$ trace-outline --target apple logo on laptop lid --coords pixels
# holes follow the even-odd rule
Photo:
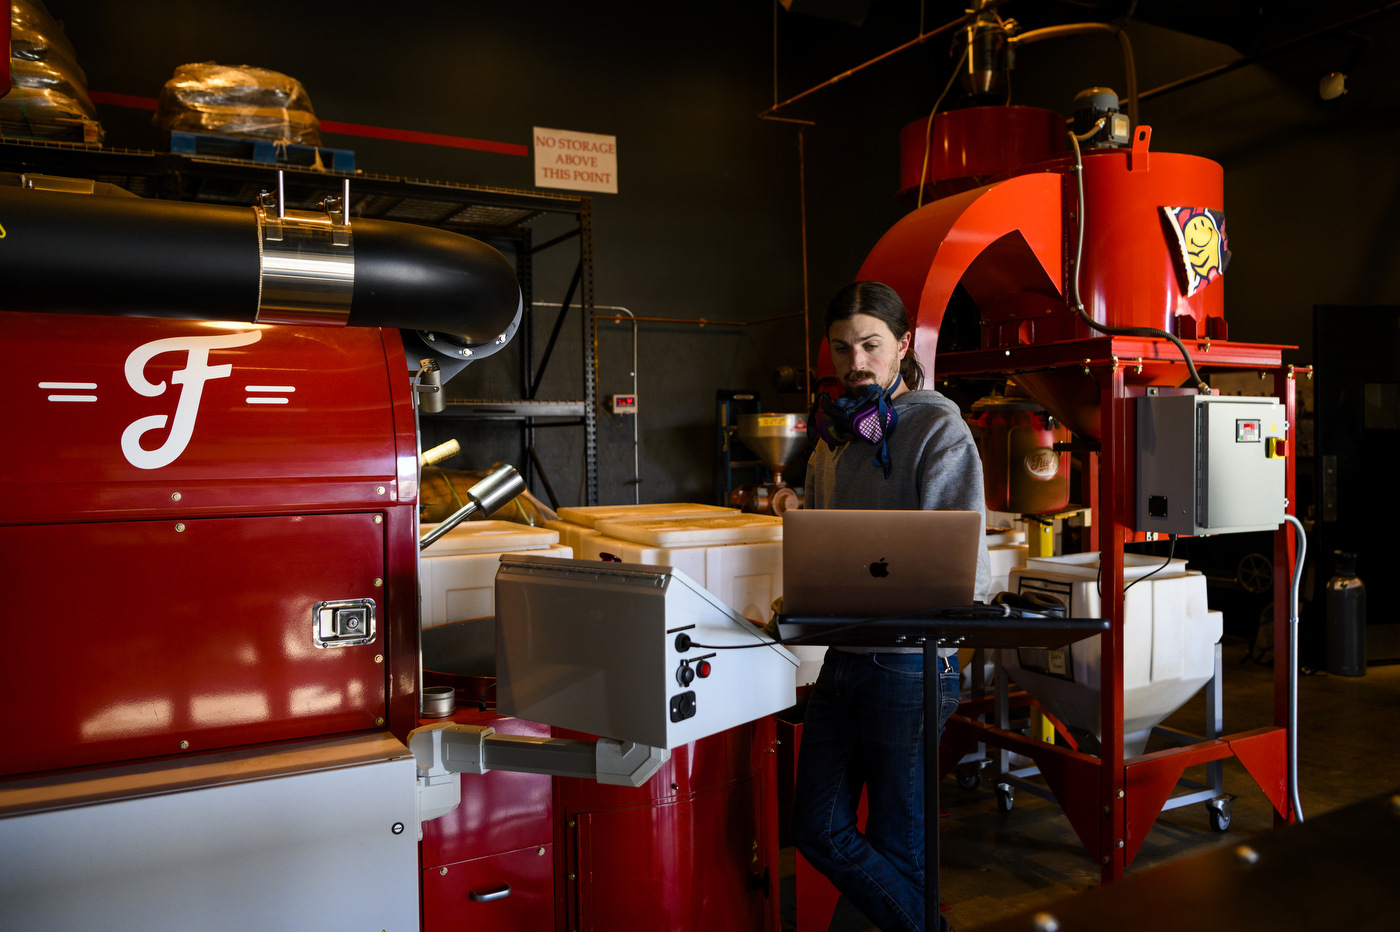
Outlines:
[[[873,578],[884,578],[888,577],[889,571],[888,565],[884,557],[878,561],[870,564],[869,571]]]

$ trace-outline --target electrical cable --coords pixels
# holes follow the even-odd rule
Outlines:
[[[1181,353],[1197,391],[1202,394],[1209,394],[1209,387],[1201,378],[1193,360],[1182,341],[1176,336],[1166,331],[1147,327],[1110,327],[1094,321],[1084,309],[1080,291],[1084,231],[1086,224],[1082,153],[1079,144],[1080,140],[1089,138],[1102,128],[1106,118],[1099,119],[1089,131],[1081,135],[1069,132],[1074,154],[1077,198],[1077,229],[1074,272],[1071,278],[1073,308],[1083,322],[1092,329],[1110,335],[1141,336],[1164,338],[1172,342]]]
[[[993,606],[979,605],[958,608],[933,610],[923,609],[892,615],[874,616],[852,623],[779,641],[769,641],[739,645],[711,645],[694,642],[684,635],[687,650],[692,647],[712,650],[743,649],[772,646],[786,646],[803,643],[812,638],[826,638],[836,633],[846,631],[878,621],[889,619],[910,618],[917,616],[933,618],[950,616],[960,618],[999,618],[1012,617],[1011,607],[1003,605]]]
[[[496,688],[496,681],[494,680],[488,685],[487,685],[478,698],[478,709],[481,713],[487,711],[486,694]]]
[[[1148,573],[1134,580],[1124,588],[1124,593],[1131,589],[1134,585],[1155,575],[1168,567],[1173,559],[1175,546],[1178,537],[1175,533],[1168,536],[1170,541],[1169,551],[1166,561],[1160,566]]]
[[[1174,548],[1178,536],[1173,534],[1169,536],[1171,542],[1166,562],[1151,572],[1135,580],[1124,588],[1124,594],[1139,582],[1152,576],[1169,566],[1174,554]],[[1096,593],[1102,598],[1101,584],[1102,564],[1101,558],[1096,574]]]
[[[1291,514],[1284,514],[1284,520],[1293,526],[1297,540],[1297,553],[1294,563],[1290,590],[1289,621],[1288,720],[1288,761],[1289,793],[1297,823],[1304,823],[1298,789],[1297,772],[1298,753],[1297,748],[1298,637],[1299,615],[1299,590],[1307,549],[1306,533],[1300,520]]]
[[[926,126],[926,134],[923,164],[918,182],[918,193],[916,209],[922,206],[922,198],[929,160],[931,145],[931,127],[938,108],[946,97],[960,73],[963,62],[968,58],[970,47],[970,42],[964,50],[953,70],[945,87],[935,102],[929,116]]]

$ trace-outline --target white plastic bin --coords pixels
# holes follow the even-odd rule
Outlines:
[[[550,555],[566,558],[573,556],[573,549],[558,544],[558,531],[502,521],[468,521],[445,535],[422,553],[420,560],[420,624],[425,628],[462,620],[494,616],[494,583],[501,553],[548,551]],[[423,525],[426,534],[433,526]]]
[[[991,546],[989,541],[988,553],[990,562],[990,570],[991,580],[989,596],[993,596],[1010,588],[1010,574],[1013,569],[1026,565],[1028,546],[1024,543],[1013,543]]]
[[[745,617],[764,624],[770,618],[772,601],[782,594],[781,518],[717,509],[701,517],[653,517],[597,518],[593,534],[581,538],[580,558],[599,559],[602,553],[610,553],[625,562],[667,565],[678,568]],[[789,649],[802,661],[796,677],[799,687],[816,681],[827,648],[815,646],[796,646]]]
[[[1191,698],[1214,675],[1214,645],[1222,634],[1222,615],[1208,609],[1205,576],[1185,569],[1186,560],[1173,560],[1168,568],[1143,579],[1164,562],[1161,557],[1125,553],[1125,584],[1142,579],[1125,593],[1124,654],[1124,754],[1128,759],[1142,754],[1151,729]],[[1002,660],[1011,678],[1064,722],[1100,737],[1101,635],[1075,643],[1062,651],[1002,650]],[[1097,589],[1098,553],[1029,559],[1026,566],[1010,570],[1009,590],[1045,592],[1066,602],[1072,617],[1101,617],[1101,602]]]
[[[658,504],[637,504],[565,507],[559,509],[560,519],[555,521],[545,521],[545,527],[559,532],[561,545],[572,547],[576,553],[583,553],[582,540],[598,533],[595,527],[596,522],[632,518],[652,518],[657,519],[699,517],[721,514],[738,514],[738,509],[693,503],[662,503]]]
[[[561,507],[558,511],[561,520],[586,527],[592,528],[597,521],[627,518],[701,517],[719,514],[738,514],[738,509],[695,503],[652,503],[591,506]]]
[[[560,544],[573,548],[575,552],[582,553],[582,542],[587,537],[595,536],[598,532],[593,528],[561,520],[546,520],[545,527],[558,533]]]

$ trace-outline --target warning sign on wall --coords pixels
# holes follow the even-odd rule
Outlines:
[[[618,194],[617,158],[616,137],[570,131],[535,127],[534,134],[535,186]]]

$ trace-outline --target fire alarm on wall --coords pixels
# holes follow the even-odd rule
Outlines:
[[[637,407],[637,396],[632,394],[616,394],[611,397],[610,408],[611,413],[615,415],[622,414],[635,414]]]

